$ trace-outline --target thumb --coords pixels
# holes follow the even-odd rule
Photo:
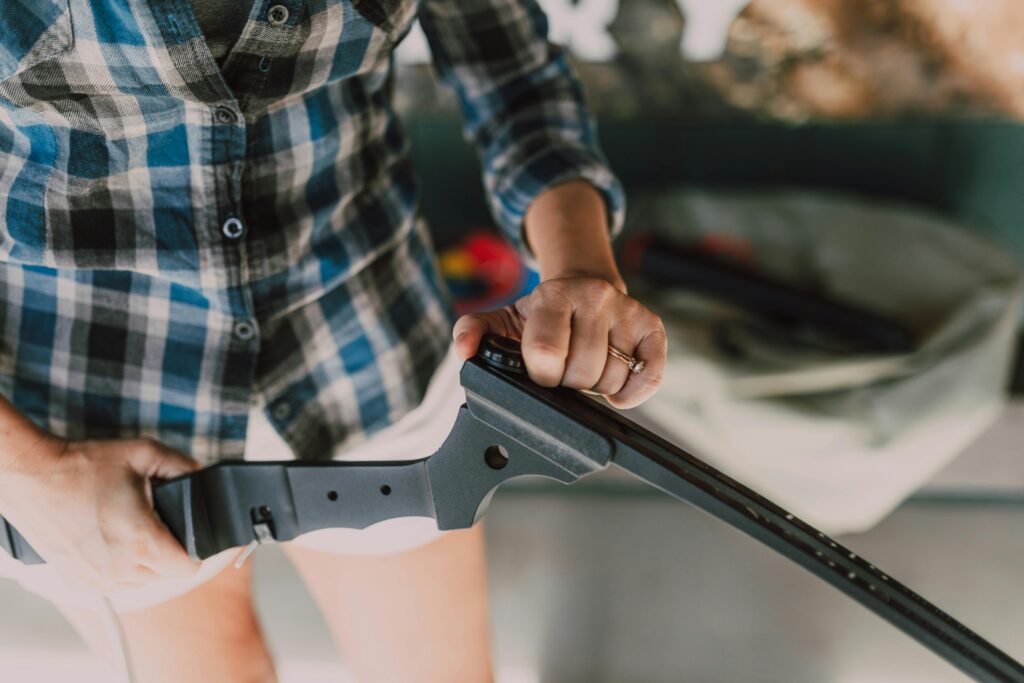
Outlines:
[[[177,451],[150,440],[143,440],[138,443],[138,447],[132,449],[132,465],[135,470],[146,479],[160,479],[164,480],[187,474],[199,469],[199,465],[196,461]]]
[[[518,319],[518,315],[510,306],[498,310],[481,313],[464,315],[457,320],[453,329],[453,338],[457,355],[464,360],[470,358],[475,354],[484,335],[489,334],[495,334],[518,339],[520,337]]]

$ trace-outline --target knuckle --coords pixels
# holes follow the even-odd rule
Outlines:
[[[646,306],[636,299],[628,296],[628,309],[631,316],[641,320],[651,325],[657,317],[654,313],[649,310]]]
[[[517,309],[510,307],[505,307],[498,310],[498,318],[502,325],[506,336],[512,334],[517,335],[521,335],[522,331],[522,326],[517,316]]]
[[[564,373],[564,361],[562,355],[556,352],[551,352],[544,355],[529,355],[524,353],[524,359],[530,378],[535,382],[543,386],[555,386],[561,381]]]
[[[544,387],[556,387],[559,383],[560,379],[555,373],[543,372],[532,369],[528,371],[531,380],[538,385]]]
[[[625,373],[619,374],[613,372],[603,374],[602,378],[594,385],[593,390],[603,395],[612,395],[616,394],[623,389],[628,379]]]
[[[577,310],[599,311],[610,306],[618,305],[617,298],[621,293],[605,280],[595,278],[577,286],[572,292],[570,297],[575,303]]]
[[[134,447],[140,453],[147,456],[156,455],[160,452],[160,444],[152,438],[147,437],[136,440]]]
[[[543,296],[562,291],[566,288],[566,282],[559,279],[541,281],[534,290],[533,294],[537,296]]]
[[[613,396],[617,394],[622,390],[623,386],[621,383],[613,383],[609,382],[601,386],[595,387],[594,391],[603,396]]]
[[[600,382],[604,367],[590,366],[578,363],[570,363],[566,369],[562,381],[563,385],[575,389],[588,390],[593,388]]]
[[[646,326],[647,324],[645,317],[648,313],[644,306],[634,299],[627,297],[617,308],[619,315],[619,320],[632,326]]]
[[[608,281],[599,278],[595,278],[587,282],[587,291],[588,297],[594,300],[598,303],[604,303],[619,293]]]
[[[603,279],[597,279],[597,293],[605,300],[617,298],[620,296],[625,296],[610,282]],[[629,297],[625,297],[624,298],[629,299]]]
[[[559,310],[570,306],[570,299],[565,285],[556,281],[550,281],[547,283],[543,283],[536,288],[531,296],[531,307],[536,305]],[[545,284],[550,285],[545,287]]]
[[[662,383],[664,375],[662,368],[650,368],[651,372],[645,379],[646,385],[652,390],[658,388]]]
[[[522,349],[524,356],[528,364],[531,358],[537,361],[561,360],[565,356],[565,351],[551,342],[546,340],[532,340],[523,344]]]
[[[658,351],[660,353],[664,353],[667,348],[667,335],[663,326],[659,325],[648,332],[647,338],[657,343]]]
[[[664,330],[664,321],[659,315],[642,306],[645,315],[647,324],[652,328]]]

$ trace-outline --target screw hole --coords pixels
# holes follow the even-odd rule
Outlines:
[[[327,497],[331,502],[336,501],[338,498],[338,494],[335,490],[331,490],[327,492]]]
[[[390,486],[385,484],[381,486],[380,490],[381,494],[387,496],[391,494],[392,490]]]
[[[271,517],[271,510],[267,505],[263,505],[258,507],[257,512],[258,516],[263,519],[267,519]]]
[[[498,470],[502,469],[509,463],[509,458],[507,450],[502,445],[491,445],[485,450],[484,457],[486,463],[491,469]]]

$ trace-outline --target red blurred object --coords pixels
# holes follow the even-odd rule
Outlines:
[[[445,250],[440,256],[441,269],[454,295],[456,314],[461,314],[496,308],[511,302],[531,288],[529,273],[515,247],[498,234],[488,230],[479,230],[469,234],[458,246]]]
[[[708,233],[693,244],[695,251],[729,261],[737,265],[742,264],[753,265],[755,257],[751,244],[745,239],[731,235],[720,233]]]

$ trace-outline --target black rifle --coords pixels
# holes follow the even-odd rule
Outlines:
[[[507,480],[524,475],[542,475],[568,484],[614,464],[645,482],[734,526],[853,598],[977,680],[1005,683],[1024,683],[1023,666],[929,602],[800,519],[688,453],[574,390],[542,388],[528,380],[516,342],[488,337],[477,357],[465,363],[460,376],[467,398],[446,441],[434,455],[417,461],[375,463],[223,462],[182,477],[154,485],[155,510],[192,558],[201,560],[233,547],[285,541],[324,527],[362,528],[395,517],[420,516],[435,518],[439,529],[468,528],[484,515],[494,490]],[[20,534],[0,517],[0,546],[25,563],[43,562]]]

